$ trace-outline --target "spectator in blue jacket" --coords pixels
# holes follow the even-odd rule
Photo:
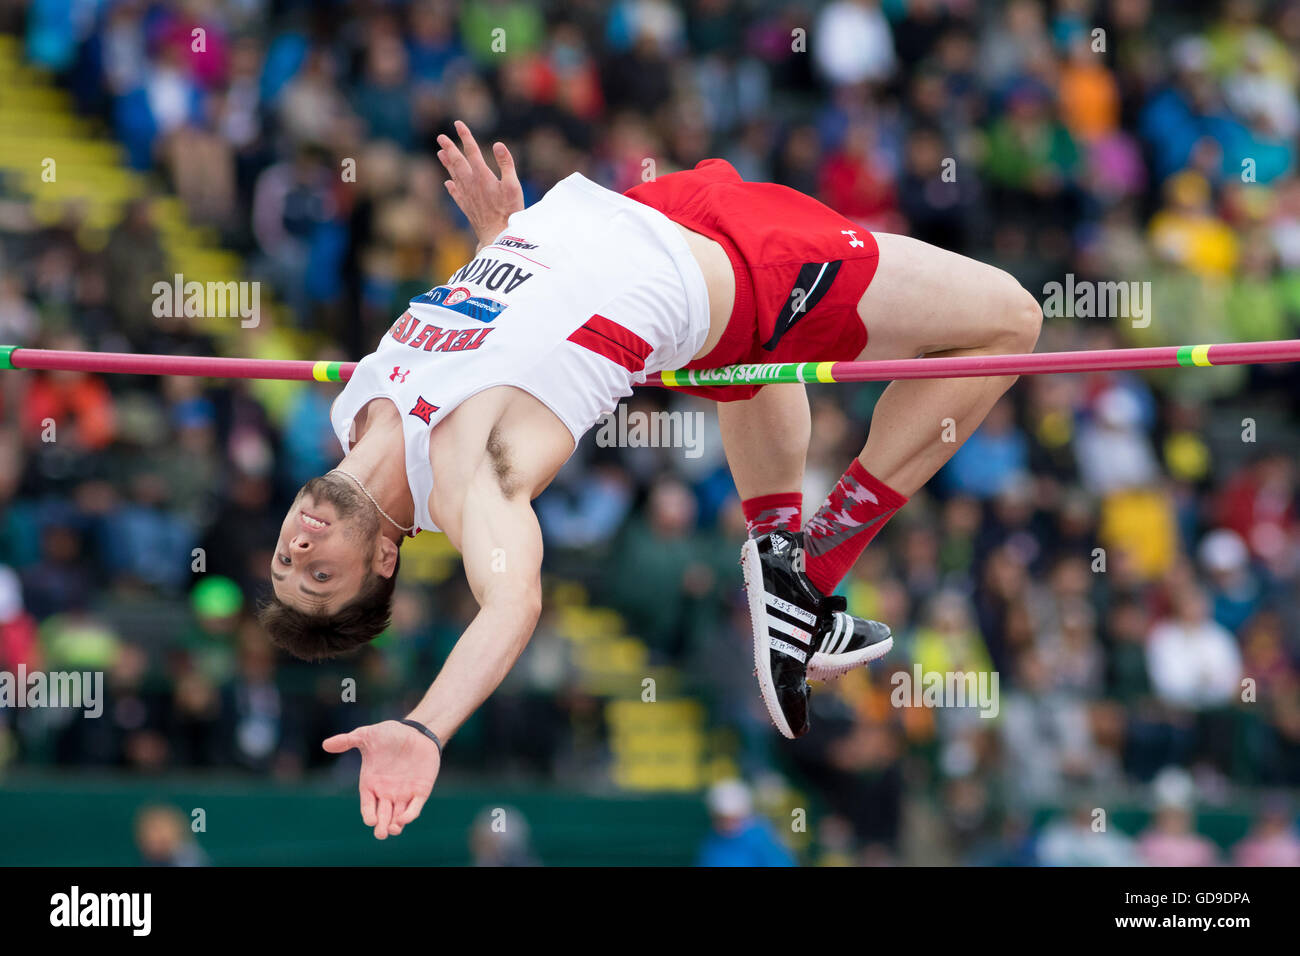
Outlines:
[[[777,839],[768,825],[755,814],[750,789],[740,780],[725,780],[713,786],[706,797],[712,820],[712,831],[701,847],[698,865],[704,867],[788,867],[796,865],[793,856]]]

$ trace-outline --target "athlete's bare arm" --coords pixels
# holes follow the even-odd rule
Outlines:
[[[506,386],[487,389],[466,401],[436,426],[430,434],[430,460],[438,477],[429,503],[432,516],[461,553],[467,580],[480,608],[420,703],[408,716],[430,728],[444,744],[498,686],[528,642],[540,614],[542,537],[530,502],[547,486],[575,447],[570,431],[551,411],[526,392]],[[412,728],[391,719],[325,740],[324,749],[338,754],[354,747],[361,751],[360,793],[362,818],[379,840],[398,833],[418,816],[438,776],[441,760],[437,745]]]
[[[464,500],[459,544],[467,580],[481,609],[453,649],[436,680],[410,716],[429,727],[446,741],[501,682],[530,638],[541,610],[540,572],[543,546],[540,528],[525,489],[502,482],[501,472],[509,467],[488,455],[481,460]]]
[[[525,495],[505,496],[489,465],[484,465],[466,497],[461,543],[467,577],[481,608],[461,637],[422,700],[408,716],[432,730],[445,745],[474,710],[492,693],[513,665],[533,632],[541,606],[540,571],[542,544],[539,526]],[[411,728],[392,719],[328,739],[324,745],[328,752],[343,752],[356,746],[363,755],[359,781],[362,818],[378,840],[397,834],[419,815],[440,771],[441,756],[435,743]]]

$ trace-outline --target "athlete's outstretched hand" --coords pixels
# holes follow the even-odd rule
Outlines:
[[[450,195],[468,219],[481,245],[490,242],[505,228],[509,215],[524,209],[523,194],[513,158],[504,144],[500,142],[493,144],[493,154],[501,173],[500,179],[489,168],[474,137],[465,123],[457,119],[454,124],[464,148],[463,152],[446,134],[439,134],[437,141],[441,148],[436,155],[452,177],[444,183]]]
[[[356,748],[361,751],[362,763],[359,782],[361,815],[365,824],[374,828],[375,838],[381,840],[400,834],[404,826],[416,819],[431,791],[440,768],[440,754],[434,742],[409,726],[390,720],[327,738],[322,745],[325,751],[338,754]]]

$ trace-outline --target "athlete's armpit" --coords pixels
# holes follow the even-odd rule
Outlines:
[[[508,447],[501,435],[499,426],[494,426],[489,434],[485,449],[493,473],[503,496],[508,499],[513,499],[519,492],[519,483],[513,467]]]

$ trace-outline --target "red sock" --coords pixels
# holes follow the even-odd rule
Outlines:
[[[805,527],[806,573],[822,594],[831,595],[870,542],[889,519],[909,499],[875,479],[856,459]]]
[[[796,532],[800,531],[802,501],[803,497],[801,492],[771,494],[744,499],[742,505],[749,537],[754,538],[778,529]]]

